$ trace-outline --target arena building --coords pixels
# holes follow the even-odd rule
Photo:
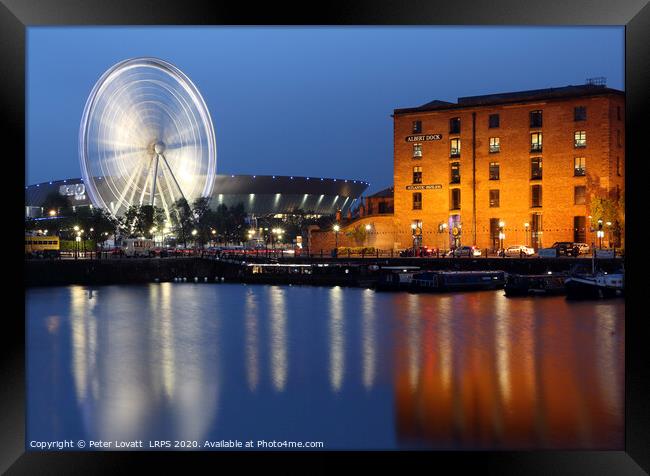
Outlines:
[[[333,215],[340,210],[343,215],[354,205],[369,184],[359,180],[287,176],[235,175],[216,175],[211,203],[214,208],[223,203],[229,207],[242,203],[247,213],[252,216],[262,216],[282,214],[291,214],[295,209],[300,209],[309,214],[318,215]],[[46,215],[48,211],[43,208],[48,196],[53,193],[68,196],[72,206],[77,207],[92,206],[82,178],[76,178],[40,183],[25,187],[25,216],[34,218]]]
[[[471,245],[494,250],[514,244],[526,244],[535,248],[547,247],[558,241],[597,243],[598,217],[591,215],[590,204],[593,196],[617,200],[624,195],[625,145],[625,97],[622,91],[607,88],[600,79],[583,85],[459,98],[456,103],[435,100],[418,107],[394,109],[394,213],[390,224],[385,217],[361,216],[341,225],[338,242],[343,246],[353,246],[345,240],[348,229],[360,226],[372,231],[381,222],[381,232],[363,241],[384,248],[402,249],[419,246],[447,249],[454,246]],[[622,246],[623,230],[609,222],[604,224],[605,245]],[[317,249],[320,243],[331,244],[332,239],[321,236],[313,244]]]

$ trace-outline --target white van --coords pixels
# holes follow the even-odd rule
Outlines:
[[[123,240],[122,246],[125,256],[129,257],[146,256],[150,256],[154,243],[152,239],[148,239],[140,238],[136,239],[130,238]]]

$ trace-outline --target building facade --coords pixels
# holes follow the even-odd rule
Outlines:
[[[615,201],[624,195],[625,133],[624,93],[597,83],[577,86],[460,98],[456,103],[433,101],[421,107],[394,110],[394,191],[395,249],[422,245],[443,248],[462,245],[474,245],[484,249],[497,249],[515,244],[526,244],[536,248],[547,247],[558,241],[575,241],[598,245],[598,218],[591,213],[592,197],[601,197]],[[602,227],[607,245],[620,245],[624,233],[608,220]]]

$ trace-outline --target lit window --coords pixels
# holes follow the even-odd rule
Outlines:
[[[587,113],[586,108],[585,106],[578,106],[574,108],[574,121],[585,121],[587,117]]]
[[[421,184],[422,182],[422,168],[419,166],[415,166],[417,167],[413,167],[413,184]]]
[[[412,126],[412,132],[415,133],[421,133],[422,131],[422,124],[420,120],[415,120],[417,121],[413,121]]]
[[[586,131],[575,131],[574,136],[574,147],[579,148],[587,147],[586,146]]]
[[[540,179],[542,179],[542,158],[540,157],[533,157],[535,158],[531,158],[531,179],[535,180]]]
[[[578,157],[574,158],[574,176],[584,176],[586,173],[586,165],[585,158],[583,157]]]
[[[460,150],[461,144],[460,139],[455,138],[457,139],[451,139],[450,142],[450,156],[453,157],[459,157],[460,155]]]
[[[489,128],[499,128],[500,126],[500,121],[499,114],[491,114],[489,117]]]
[[[489,138],[489,152],[492,153],[496,153],[500,151],[500,141],[499,137],[493,137]]]
[[[500,191],[498,190],[490,190],[489,193],[489,207],[499,207]]]
[[[415,192],[417,193],[413,193],[413,210],[418,210],[422,209],[422,194],[419,192]]]
[[[422,144],[413,144],[413,158],[421,158],[422,156]]]
[[[575,187],[574,188],[574,204],[578,205],[582,205],[586,204],[586,186],[577,186]]]
[[[460,163],[458,162],[452,162],[450,165],[451,176],[450,177],[450,183],[455,184],[461,183],[460,182]]]
[[[490,162],[489,167],[489,179],[492,180],[499,180],[500,178],[500,169],[499,162]]]
[[[542,133],[540,132],[534,132],[536,133],[531,133],[531,152],[538,152],[542,151]]]

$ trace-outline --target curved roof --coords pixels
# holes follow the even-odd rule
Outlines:
[[[247,212],[259,215],[275,213],[288,213],[297,208],[310,212],[321,214],[333,214],[340,208],[344,213],[362,194],[370,184],[359,180],[312,177],[284,176],[238,175],[216,175],[212,197],[212,207],[222,204],[232,206],[242,202]],[[25,187],[25,205],[29,207],[41,207],[50,193],[69,194],[72,205],[86,206],[91,204],[81,178],[74,178],[36,184]]]

